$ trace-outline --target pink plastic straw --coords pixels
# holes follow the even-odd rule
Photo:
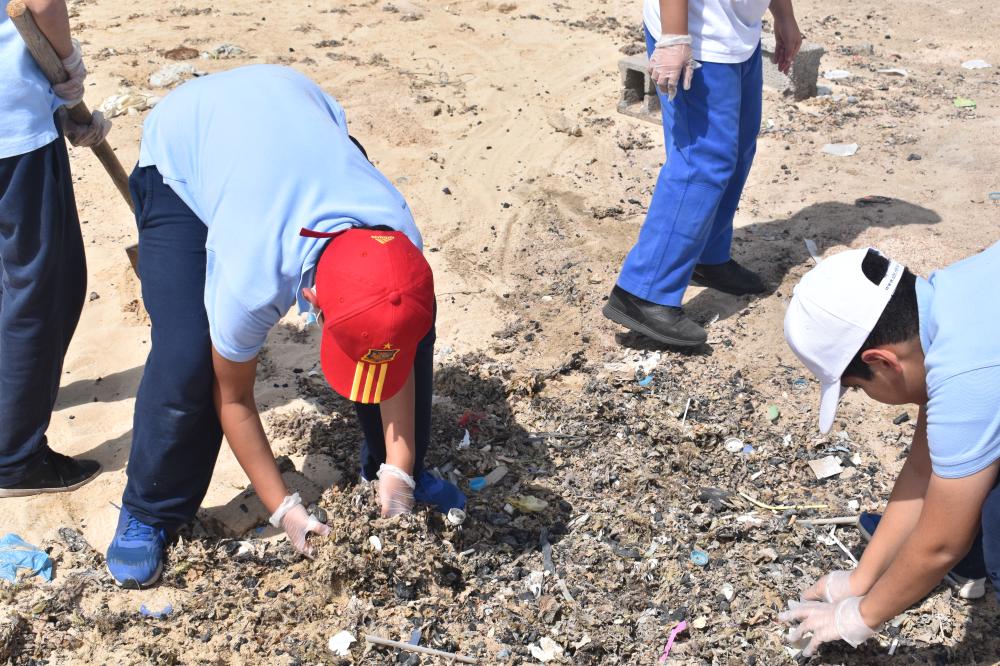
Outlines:
[[[672,629],[669,636],[663,652],[659,659],[659,662],[665,662],[668,658],[669,653],[675,641],[677,635],[686,629],[687,625],[686,621],[682,621]]]

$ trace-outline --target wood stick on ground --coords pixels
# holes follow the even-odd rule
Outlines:
[[[7,14],[20,34],[33,58],[51,84],[64,83],[69,77],[59,57],[48,40],[38,27],[30,11],[22,0],[12,0],[7,6]],[[128,185],[128,177],[110,144],[105,139],[93,146],[92,150],[105,169],[128,206],[134,213],[134,209]],[[92,115],[85,103],[82,101],[66,110],[71,120],[81,125],[91,125]],[[137,253],[135,245],[125,249],[135,270],[137,263]]]
[[[387,639],[372,635],[365,635],[365,639],[370,643],[383,646],[396,648],[401,650],[420,653],[440,657],[454,663],[477,664],[476,660],[472,658],[434,649],[400,642]]]
[[[810,526],[819,525],[853,525],[857,523],[859,516],[843,516],[841,517],[837,517],[810,519],[800,519],[795,521],[796,525]]]
[[[812,509],[822,509],[829,508],[827,504],[787,505],[769,505],[739,490],[738,494],[760,508],[773,511],[799,510]]]

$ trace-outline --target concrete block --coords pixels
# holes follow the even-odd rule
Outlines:
[[[797,100],[815,96],[817,92],[817,80],[819,73],[820,59],[825,51],[821,46],[807,42],[803,44],[799,52],[793,60],[790,76],[780,72],[772,60],[775,49],[775,39],[773,34],[765,33],[762,35],[763,75],[765,86],[787,95],[791,95]]]
[[[233,538],[242,536],[258,526],[267,525],[270,515],[251,486],[244,490],[225,505],[198,510],[197,518],[207,530],[214,535]],[[321,487],[295,470],[282,472],[282,477],[291,494],[298,491],[305,507],[318,500],[322,493]]]
[[[618,63],[621,80],[621,94],[617,108],[620,113],[658,124],[662,124],[660,104],[655,85],[648,73],[648,59],[645,54],[641,53],[623,58]]]

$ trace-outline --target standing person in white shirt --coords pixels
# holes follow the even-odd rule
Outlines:
[[[644,20],[650,72],[660,93],[667,160],[661,171],[646,218],[637,241],[627,257],[603,314],[609,319],[664,344],[691,348],[706,342],[705,329],[686,316],[680,305],[689,281],[735,295],[762,293],[766,288],[760,277],[731,259],[733,217],[753,161],[761,118],[762,68],[760,41],[762,16],[769,8],[774,18],[776,42],[775,61],[787,73],[802,41],[790,0],[644,0]]]

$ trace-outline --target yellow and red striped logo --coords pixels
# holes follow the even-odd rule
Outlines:
[[[357,363],[355,374],[350,395],[350,400],[364,404],[375,404],[380,403],[383,389],[390,362],[394,360],[400,350],[391,348],[391,344],[387,344],[384,349],[369,349],[368,353]]]

